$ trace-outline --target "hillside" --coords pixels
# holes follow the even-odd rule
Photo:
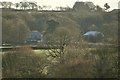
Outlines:
[[[92,12],[68,12],[36,12],[22,11],[18,11],[4,10],[4,8],[2,13],[3,27],[3,42],[14,43],[14,40],[25,40],[27,35],[28,35],[29,31],[36,30],[41,32],[44,31],[48,32],[53,31],[58,27],[76,28],[80,31],[80,34],[84,34],[86,32],[90,30],[96,30],[101,32],[105,35],[106,39],[111,39],[109,40],[117,39],[118,17],[118,13],[113,11],[109,12],[100,12],[96,11]]]

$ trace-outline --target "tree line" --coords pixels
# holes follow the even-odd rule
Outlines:
[[[58,29],[56,28],[62,27],[67,28],[64,30],[68,29],[68,30],[72,28],[74,31],[74,28],[77,28],[79,31],[80,29],[79,34],[83,34],[82,35],[86,32],[91,30],[93,31],[97,31],[101,32],[105,35],[104,40],[105,38],[105,42],[116,40],[117,40],[117,31],[118,27],[117,16],[114,16],[118,14],[117,13],[113,13],[111,12],[107,13],[103,12],[104,13],[98,12],[93,12],[95,13],[87,12],[85,13],[87,14],[79,13],[74,13],[70,12],[64,13],[36,13],[18,12],[17,13],[13,11],[9,11],[7,12],[3,10],[2,20],[3,22],[2,33],[3,31],[3,42],[12,43],[10,44],[17,42],[26,40],[27,37],[30,31],[34,30],[41,31],[39,32],[45,31],[45,34],[52,34]],[[54,37],[53,35],[52,37]],[[15,40],[17,41],[14,41]]]
[[[17,3],[7,2],[3,1],[5,2],[0,2],[0,6],[3,8],[6,8],[11,9],[12,7],[12,6],[16,8],[16,9],[25,10],[29,9],[34,10],[41,10],[46,9],[44,10],[49,9],[52,7],[50,6],[45,5],[41,6],[36,3],[38,2],[21,2]],[[71,8],[68,6],[64,7],[60,6],[57,6],[56,9],[59,10],[67,10]]]
[[[0,6],[3,8],[6,8],[11,9],[13,7],[17,8],[15,9],[26,10],[30,10],[28,9],[33,10],[48,10],[46,9],[50,10],[48,9],[52,10],[51,9],[53,10],[51,6],[44,5],[42,6],[38,5],[37,2],[29,2],[25,1],[27,2],[23,1],[19,2],[20,3],[15,3],[3,1],[4,2],[0,2]],[[56,8],[56,10],[65,11],[73,11],[71,10],[73,9],[68,6],[64,7],[60,6],[56,6],[55,10]],[[91,6],[94,7],[91,9],[98,10],[102,10],[102,8],[98,5],[94,6],[95,7]],[[105,3],[104,6],[105,9],[103,10],[108,10],[110,7],[108,3]],[[85,4],[88,2],[84,2]],[[92,3],[92,2],[91,1],[91,3]],[[74,5],[75,5],[75,4],[74,3]],[[87,4],[87,6],[88,6],[88,5]]]

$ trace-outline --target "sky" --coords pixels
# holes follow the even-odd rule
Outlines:
[[[111,8],[110,9],[110,10],[117,9],[118,9],[118,3],[120,0],[0,0],[1,1],[9,1],[15,3],[22,1],[34,1],[38,3],[38,5],[44,6],[42,5],[52,6],[52,8],[55,8],[55,6],[60,6],[67,7],[65,6],[73,7],[73,6],[76,1],[80,1],[87,2],[85,1],[89,2],[88,1],[92,2],[96,5],[98,5],[102,7],[103,8],[104,8],[104,4],[107,3],[109,4]]]

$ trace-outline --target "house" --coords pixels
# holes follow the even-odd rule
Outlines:
[[[103,40],[104,34],[100,32],[96,31],[90,31],[86,32],[83,36],[84,36],[84,40],[88,42],[96,43],[97,42],[101,42]]]
[[[43,42],[43,33],[40,32],[35,30],[36,31],[31,31],[26,41],[26,43],[30,44],[34,44]]]

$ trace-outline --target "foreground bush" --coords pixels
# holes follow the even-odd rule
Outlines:
[[[118,76],[118,66],[117,68],[118,64],[117,65],[118,61],[117,57],[118,57],[117,53],[117,49],[116,48],[112,48],[104,46],[98,46],[98,48],[90,49],[74,49],[73,47],[71,48],[69,47],[66,51],[66,52],[63,56],[62,58],[58,59],[59,64],[53,65],[50,69],[51,73],[51,77],[64,78],[117,78]]]
[[[117,78],[118,76],[118,61],[117,56],[118,58],[117,49],[118,48],[112,48],[105,46],[101,46],[97,45],[99,46],[95,48],[89,48],[91,49],[79,47],[78,48],[71,46],[65,47],[65,53],[59,57],[53,58],[55,57],[51,58],[53,59],[47,58],[41,54],[40,55],[36,54],[28,47],[23,47],[19,49],[14,50],[10,52],[3,54],[3,78],[44,78],[42,77],[49,78],[88,78]],[[49,62],[47,61],[48,59],[49,61]]]
[[[96,50],[91,51],[94,55],[95,57],[96,55],[96,60],[94,66],[95,70],[94,75],[95,78],[117,78],[118,76],[118,52],[117,47],[102,46],[98,46],[100,47],[96,48]]]
[[[44,59],[43,57],[42,59],[42,57],[35,54],[29,47],[25,46],[25,47],[20,48],[9,52],[4,54],[3,55],[3,62],[2,67],[3,65],[3,72],[2,70],[3,74],[3,78],[36,78],[45,77],[44,73],[43,75],[43,70],[45,66],[45,62],[46,63]]]
[[[94,61],[93,63],[92,55],[91,57],[90,54],[89,54],[87,49],[85,50],[83,50],[79,48],[77,49],[73,47],[69,47],[66,49],[66,53],[59,59],[58,60],[57,58],[58,62],[56,65],[50,66],[52,67],[48,70],[51,72],[51,76],[49,77],[64,78],[91,78],[93,77],[92,74]]]

